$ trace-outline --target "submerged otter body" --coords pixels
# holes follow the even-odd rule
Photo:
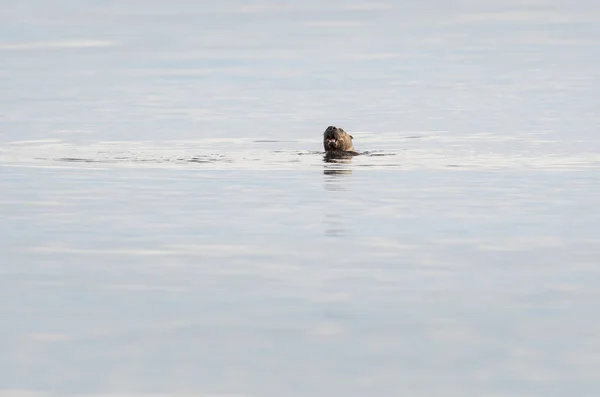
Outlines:
[[[341,128],[333,126],[329,126],[325,131],[323,137],[323,143],[325,152],[329,153],[344,152],[354,152],[354,148],[352,142],[353,137],[347,133]]]

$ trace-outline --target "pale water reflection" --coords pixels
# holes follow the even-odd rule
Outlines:
[[[522,1],[455,2],[345,1],[264,2],[38,1],[0,3],[0,397],[167,396],[596,396],[600,392],[599,283],[600,200],[599,76],[600,10],[596,2]],[[333,123],[352,133],[358,157],[331,160],[322,153],[322,130]]]

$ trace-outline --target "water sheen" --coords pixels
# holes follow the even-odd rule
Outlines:
[[[522,1],[429,1],[412,4],[396,1],[211,2],[175,1],[33,1],[0,3],[0,397],[368,396],[596,396],[600,391],[599,291],[600,187],[599,88],[600,9],[596,2]],[[331,124],[351,132],[359,156],[331,161],[322,152],[322,133]]]

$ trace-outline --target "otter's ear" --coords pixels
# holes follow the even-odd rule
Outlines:
[[[353,138],[353,136],[351,135],[349,135],[352,140]]]

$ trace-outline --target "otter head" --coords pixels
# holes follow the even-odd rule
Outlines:
[[[340,128],[333,126],[329,126],[325,131],[323,140],[324,148],[326,152],[340,151],[353,151],[354,149],[352,143],[353,137],[345,132],[342,128]]]

